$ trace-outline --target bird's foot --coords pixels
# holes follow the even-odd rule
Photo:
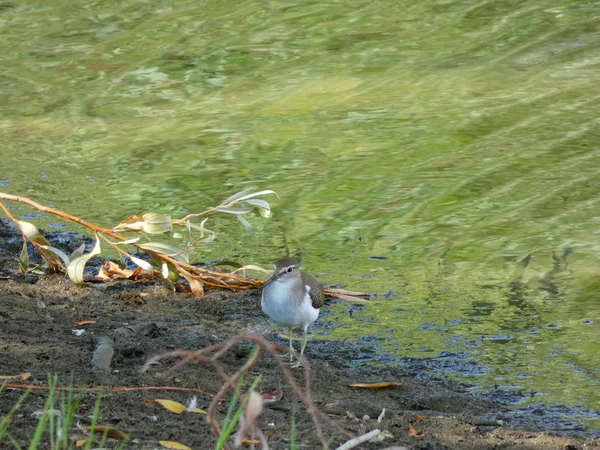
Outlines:
[[[299,358],[298,352],[293,349],[290,349],[289,351],[283,354],[277,354],[281,359],[286,360],[284,359],[289,359],[289,362],[286,362],[286,364],[292,364],[294,360],[294,358],[297,359]]]
[[[298,358],[294,363],[290,363],[290,368],[295,369],[293,368],[297,368],[304,367],[304,363],[302,359]]]

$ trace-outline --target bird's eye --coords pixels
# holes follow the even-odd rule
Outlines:
[[[287,272],[290,273],[293,271],[293,267],[289,266],[291,267],[288,267]]]

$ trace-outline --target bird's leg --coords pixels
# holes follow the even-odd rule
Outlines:
[[[293,331],[292,327],[288,327],[289,333],[289,349],[287,353],[282,354],[278,355],[282,358],[288,358],[289,356],[289,364],[291,364],[295,355],[297,358],[297,353],[293,348]]]
[[[301,350],[300,354],[295,364],[294,364],[289,367],[293,368],[302,367],[304,366],[303,359],[302,361],[304,351],[307,343],[307,328],[309,327],[304,327],[303,342],[302,340]]]

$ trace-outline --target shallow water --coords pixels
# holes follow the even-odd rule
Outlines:
[[[326,282],[382,294],[367,308],[338,304],[325,311],[328,338],[378,339],[383,354],[373,360],[388,363],[402,357],[434,358],[436,369],[443,370],[443,357],[455,358],[448,375],[473,384],[476,391],[497,387],[527,394],[520,402],[538,401],[600,410],[599,208],[600,154],[600,38],[598,2],[506,1],[341,2],[144,2],[140,1],[68,3],[48,0],[0,4],[1,130],[0,191],[31,197],[102,225],[111,226],[130,214],[149,210],[169,212],[177,217],[200,211],[249,186],[275,189],[282,200],[273,199],[274,218],[251,221],[265,230],[253,235],[229,217],[210,220],[220,237],[198,255],[201,261],[225,258],[268,267],[279,255],[303,253],[303,267]],[[16,213],[57,229],[64,225],[58,219],[16,209]],[[579,422],[600,429],[600,421],[584,416]]]

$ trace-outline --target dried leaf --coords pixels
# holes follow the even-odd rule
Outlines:
[[[139,244],[138,247],[155,253],[167,255],[180,262],[189,263],[189,259],[187,254],[183,250],[169,244],[156,242],[149,242],[147,243]]]
[[[136,237],[138,238],[134,238],[124,241],[120,241],[115,243],[115,245],[127,245],[135,243],[139,241],[140,239],[140,237]]]
[[[17,221],[18,225],[22,232],[29,241],[36,244],[36,248],[52,268],[61,267],[61,260],[57,255],[45,248],[50,246],[49,242],[45,238],[33,224],[23,221]]]
[[[86,245],[87,244],[83,243],[69,255],[69,259],[72,260],[78,257],[83,255],[85,251]]]
[[[77,449],[78,448],[79,448],[86,444],[87,440],[88,439],[80,439],[82,440],[77,440],[75,444]]]
[[[125,441],[129,440],[129,437],[122,431],[112,427],[108,426],[95,426],[93,433],[96,434],[106,435],[107,437],[118,440]],[[89,432],[93,432],[92,431],[91,427],[86,427],[85,430]]]
[[[66,268],[70,264],[70,260],[68,255],[66,255],[66,253],[59,249],[48,245],[39,245],[39,247],[50,252],[59,257],[62,262]]]
[[[273,392],[269,393],[262,393],[261,396],[262,394],[263,403],[272,403],[277,402],[281,400],[283,396],[283,393],[281,389],[275,389]]]
[[[188,409],[188,412],[192,413],[201,414],[207,414],[207,411],[201,409],[196,408],[192,409]]]
[[[191,448],[181,443],[174,441],[159,441],[159,444],[165,448],[177,450],[192,450]]]
[[[349,384],[349,387],[355,388],[368,389],[378,389],[401,386],[401,383],[395,382],[383,382],[379,383],[361,383]]]
[[[24,240],[22,250],[20,254],[19,261],[19,272],[23,274],[27,273],[30,263],[28,249],[27,242],[28,241]]]
[[[151,275],[154,271],[154,269],[152,265],[146,261],[136,257],[130,256],[131,261],[141,268],[146,271],[151,273]]]
[[[74,327],[78,327],[90,324],[94,324],[97,322],[94,320],[85,320],[83,321],[78,321],[74,322]]]
[[[204,295],[204,289],[202,283],[198,280],[194,278],[190,275],[186,273],[182,273],[182,276],[188,281],[191,291],[197,299],[198,298],[202,298]]]
[[[140,217],[136,215],[132,215],[127,218],[117,225],[117,226],[112,228],[113,231],[131,230],[134,231],[143,231],[144,224]]]
[[[117,264],[111,261],[106,261],[98,273],[97,277],[103,279],[115,279],[124,278],[129,279],[134,277],[135,273],[132,269],[122,268]],[[138,267],[136,270],[140,270]]]
[[[142,215],[142,219],[144,223],[144,231],[150,234],[159,234],[171,231],[172,229],[172,220],[169,214],[157,213],[150,212]]]
[[[4,375],[0,375],[0,380],[7,380],[11,379],[16,380],[25,380],[31,377],[31,373],[27,372],[17,375],[10,376]]]
[[[96,242],[94,247],[92,251],[88,254],[77,257],[70,262],[67,267],[67,273],[69,277],[74,283],[79,284],[83,284],[84,282],[83,274],[86,263],[93,257],[101,253],[99,236],[96,233]]]
[[[330,408],[334,406],[335,406],[340,403],[340,400],[336,400],[336,401],[328,403],[323,406],[326,408]]]
[[[423,434],[419,432],[414,428],[412,424],[409,424],[409,426],[408,435],[412,437],[423,437]]]
[[[160,399],[156,399],[151,402],[158,404],[162,406],[166,409],[172,412],[177,414],[181,414],[182,412],[187,411],[187,407],[182,404],[175,401],[169,400]]]

